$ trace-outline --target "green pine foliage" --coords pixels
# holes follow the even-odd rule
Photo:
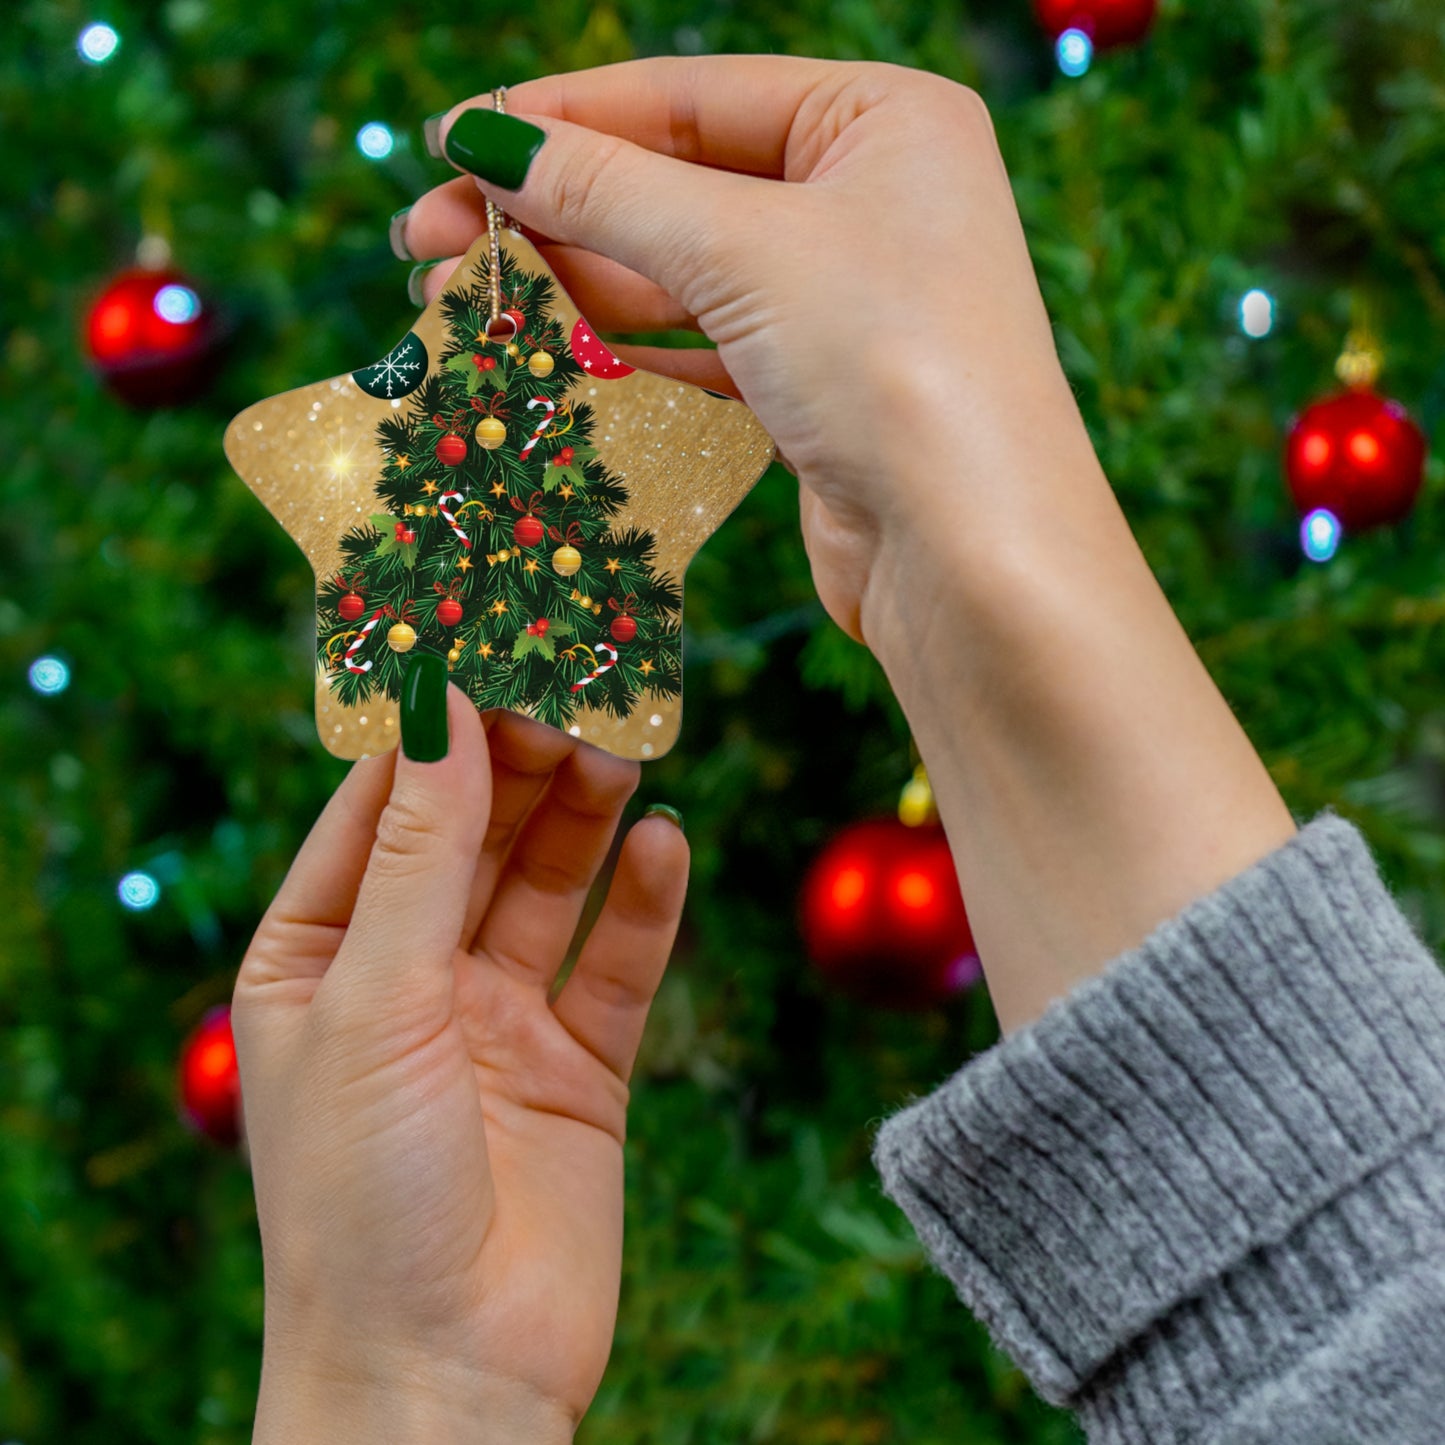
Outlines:
[[[656,537],[638,527],[612,526],[629,497],[622,479],[607,470],[594,447],[595,409],[567,394],[586,373],[572,355],[556,308],[557,288],[549,276],[530,273],[503,254],[498,279],[503,309],[522,317],[514,342],[490,339],[491,296],[487,263],[446,293],[442,305],[450,343],[401,409],[379,422],[377,439],[385,460],[375,491],[381,511],[342,538],[343,567],[318,588],[318,659],[339,700],[351,706],[379,694],[398,699],[407,659],[385,643],[389,627],[412,626],[417,644],[448,656],[453,679],[481,709],[521,709],[554,726],[567,727],[583,704],[624,719],[645,699],[681,693],[681,587],[655,567]],[[539,379],[528,367],[535,355],[550,356],[553,370]],[[494,445],[485,445],[480,428],[487,422],[505,429]],[[349,618],[338,611],[344,599],[359,599],[365,611]],[[462,615],[448,624],[437,610],[455,606]],[[554,419],[537,442],[532,436],[549,415]]]
[[[48,1445],[246,1445],[260,1362],[263,1272],[246,1165],[192,1136],[174,1112],[177,1047],[209,1007],[227,999],[251,930],[344,767],[318,747],[313,714],[317,591],[307,563],[224,461],[222,429],[247,404],[378,358],[414,321],[384,219],[451,171],[421,151],[419,120],[498,83],[639,55],[760,50],[917,64],[977,86],[989,100],[1068,372],[1116,490],[1170,599],[1297,813],[1332,806],[1365,828],[1401,901],[1433,946],[1445,943],[1445,529],[1438,455],[1412,519],[1353,539],[1323,568],[1303,563],[1278,458],[1290,415],[1326,390],[1344,334],[1365,299],[1388,355],[1381,385],[1438,436],[1445,327],[1445,41],[1435,0],[1166,0],[1151,41],[1064,81],[1020,0],[728,0],[552,0],[537,6],[108,0],[122,47],[98,69],[76,58],[76,33],[102,12],[68,0],[16,0],[0,51],[0,308],[0,503],[0,1170],[0,1440]],[[911,768],[908,737],[875,664],[821,616],[797,533],[797,484],[775,468],[688,568],[683,735],[671,755],[645,768],[635,810],[662,800],[686,814],[694,866],[685,928],[631,1084],[625,1272],[617,1343],[584,1445],[1064,1445],[1078,1437],[986,1343],[877,1186],[866,1152],[877,1119],[933,1086],[997,1036],[982,993],[922,1016],[877,1014],[836,996],[806,965],[791,914],[808,858],[846,820],[888,809]],[[213,391],[187,407],[136,413],[116,402],[83,363],[78,321],[98,289],[154,230],[224,314],[231,346]],[[1254,285],[1278,297],[1279,326],[1258,343],[1238,334],[1238,297]],[[138,915],[117,906],[115,882],[134,867],[160,880],[161,902]],[[69,690],[41,698],[23,680],[42,653],[71,663]],[[379,165],[359,155],[352,137],[374,118],[397,128],[397,150]],[[934,453],[940,528],[970,525],[948,499],[948,456]],[[880,223],[879,246],[907,249],[909,215]]]

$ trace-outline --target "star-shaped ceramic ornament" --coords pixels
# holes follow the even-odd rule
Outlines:
[[[515,230],[498,230],[496,288],[488,236],[481,237],[401,343],[374,365],[260,402],[233,419],[224,446],[235,470],[307,554],[317,577],[316,719],[323,745],[340,758],[383,753],[398,741],[398,701],[409,652],[426,647],[448,658],[451,678],[483,710],[502,707],[540,719],[617,755],[637,759],[659,758],[674,744],[681,724],[682,580],[691,558],[740,502],[774,457],[774,444],[756,417],[738,401],[625,365],[595,336],[530,243]]]

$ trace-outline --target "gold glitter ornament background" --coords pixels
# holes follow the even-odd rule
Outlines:
[[[615,380],[581,376],[566,397],[591,404],[597,419],[592,438],[600,460],[629,489],[629,502],[615,523],[655,533],[657,569],[682,579],[692,558],[756,482],[776,454],[773,442],[753,413],[740,403],[673,379],[638,370]],[[251,406],[232,421],[224,438],[230,464],[305,553],[319,582],[342,566],[341,538],[376,511],[375,484],[386,458],[376,440],[377,423],[401,409],[402,401],[370,397],[347,374],[288,392]],[[398,743],[397,705],[384,696],[349,707],[334,697],[324,668],[318,664],[314,686],[318,734],[330,753],[347,760],[382,753]],[[683,697],[643,699],[625,720],[583,707],[568,731],[614,754],[633,759],[659,758],[673,746],[680,728]],[[448,341],[441,301],[454,289],[463,290],[484,262],[489,242],[483,235],[411,329],[425,345],[431,370]],[[508,258],[525,269],[552,277],[558,292],[553,311],[569,336],[580,314],[532,245],[516,231],[502,230],[499,240]]]

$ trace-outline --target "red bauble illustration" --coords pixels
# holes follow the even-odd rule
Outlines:
[[[127,402],[144,407],[172,404],[196,397],[212,379],[218,354],[216,318],[193,284],[174,270],[135,269],[122,273],[99,295],[86,316],[86,350],[110,390]]]
[[[610,633],[615,642],[622,643],[630,642],[635,638],[637,631],[637,623],[632,616],[625,614],[620,614],[613,619],[610,625]]]
[[[981,970],[944,830],[935,824],[911,828],[892,818],[865,820],[847,827],[828,844],[809,869],[801,894],[802,929],[809,957],[816,968],[840,992],[877,1007],[915,1009],[938,1005],[980,978]]]
[[[455,599],[445,598],[438,605],[436,613],[438,622],[445,627],[453,627],[462,620],[463,608],[461,603]]]
[[[345,621],[350,622],[357,620],[365,610],[365,603],[363,598],[355,592],[348,592],[340,598],[337,604],[338,615]]]
[[[1077,29],[1088,35],[1096,51],[1137,43],[1147,35],[1156,16],[1158,0],[1035,0],[1035,8],[1040,24],[1052,39],[1071,29]]]
[[[602,379],[617,379],[632,374],[635,369],[615,356],[605,344],[599,340],[585,318],[579,318],[572,330],[570,344],[574,359],[589,375]]]
[[[460,465],[466,458],[466,443],[462,437],[454,433],[447,433],[438,440],[434,449],[438,461],[445,466],[452,467]]]
[[[179,1061],[178,1086],[183,1118],[199,1131],[220,1144],[234,1146],[240,1140],[240,1080],[230,1020],[230,1007],[223,1005],[210,1010],[183,1044]]]
[[[1427,446],[1425,436],[1401,405],[1367,388],[1356,388],[1309,405],[1295,420],[1286,442],[1285,467],[1290,492],[1302,517],[1322,507],[1332,513],[1347,533],[1399,521],[1409,514],[1422,485]]]
[[[513,528],[513,538],[517,545],[523,547],[534,547],[541,543],[545,534],[543,523],[537,517],[527,514],[518,519]]]

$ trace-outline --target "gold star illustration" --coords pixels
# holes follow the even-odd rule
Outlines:
[[[480,237],[386,361],[343,376],[320,380],[256,403],[232,420],[224,436],[227,455],[240,477],[297,541],[322,589],[343,569],[364,570],[343,547],[370,516],[393,510],[377,493],[384,478],[416,465],[433,472],[430,450],[436,437],[430,416],[415,415],[420,387],[454,381],[439,361],[462,339],[447,322],[446,305],[485,293],[490,265],[489,237]],[[649,535],[656,543],[647,570],[680,592],[689,563],[763,473],[776,453],[770,437],[747,407],[693,384],[626,366],[611,357],[529,241],[505,227],[498,232],[505,295],[532,296],[539,281],[552,283],[544,314],[528,315],[529,326],[556,328],[583,368],[570,384],[539,381],[536,387],[556,404],[557,417],[585,403],[598,464],[624,483],[625,499],[607,526]],[[385,752],[399,739],[395,669],[344,667],[345,646],[328,659],[324,646],[337,630],[332,604],[320,601],[314,691],[318,734],[333,755],[353,759]],[[558,694],[569,709],[569,724],[583,740],[627,759],[661,758],[678,736],[682,697],[631,699],[619,713],[596,706],[597,688],[570,697],[565,685]],[[498,617],[509,610],[499,594],[508,584],[506,567],[483,569],[471,580],[472,558],[461,555],[454,569],[467,578],[469,606]],[[498,500],[510,494],[502,480],[488,485],[474,472],[478,458],[468,438],[468,459],[444,479],[416,483],[427,499],[449,490],[489,489]],[[443,518],[418,540],[425,554],[447,559],[451,535]],[[512,464],[537,423],[510,424],[499,460]],[[607,623],[579,616],[576,640],[592,647],[608,640]],[[414,438],[404,454],[393,455],[379,427],[400,421]],[[385,646],[385,629],[374,629],[352,656],[359,665]],[[439,624],[417,623],[418,640],[446,647]],[[517,711],[535,713],[538,698],[530,694],[514,703]],[[571,487],[558,501],[587,496],[587,488]],[[660,670],[650,658],[637,668],[644,677]],[[496,656],[499,669],[513,665],[504,647]],[[668,608],[669,625],[684,620]]]
[[[536,559],[528,559],[524,566],[524,572],[531,574],[539,571],[539,564]]]
[[[494,649],[490,642],[485,642],[478,646],[477,651],[481,657],[489,659],[492,655]]]
[[[559,489],[558,493],[564,500],[569,500],[575,495],[575,491],[570,482],[563,484]]]
[[[605,564],[605,568],[610,574],[614,574],[621,570],[621,565],[618,559],[614,558],[609,558]]]
[[[654,665],[652,661],[648,659],[643,659],[639,665],[639,669],[645,676],[654,671]]]

